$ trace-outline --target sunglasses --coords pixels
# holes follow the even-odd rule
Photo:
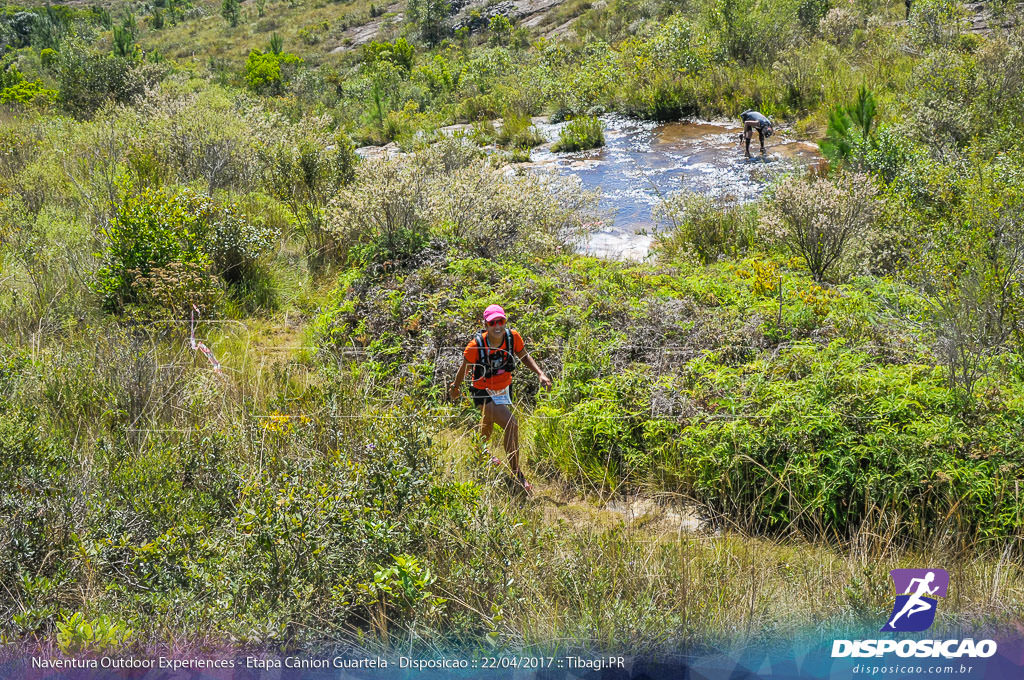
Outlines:
[[[486,322],[488,327],[492,327],[500,324],[504,324],[506,320],[502,318]]]

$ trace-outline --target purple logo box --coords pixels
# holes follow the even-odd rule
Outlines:
[[[890,571],[895,587],[896,595],[910,594],[910,582],[914,579],[925,579],[929,573],[933,574],[930,584],[932,588],[938,588],[931,596],[936,597],[946,597],[949,583],[949,575],[946,570],[939,568],[919,569],[894,569]]]

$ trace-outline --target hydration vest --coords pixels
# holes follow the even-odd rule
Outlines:
[[[516,362],[514,354],[514,345],[512,331],[506,327],[505,332],[505,349],[488,347],[485,340],[485,331],[478,331],[475,336],[478,350],[478,360],[474,365],[474,381],[484,378],[488,378],[501,372],[512,372],[515,368]]]

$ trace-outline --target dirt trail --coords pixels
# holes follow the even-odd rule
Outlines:
[[[523,439],[524,471],[533,488],[529,496],[514,490],[510,483],[510,472],[506,465],[498,428],[493,435],[488,455],[482,454],[473,442],[473,429],[467,421],[467,429],[445,430],[438,434],[443,452],[438,464],[459,479],[470,479],[486,488],[485,502],[498,503],[510,502],[526,504],[542,513],[546,524],[564,523],[577,527],[587,526],[603,532],[618,527],[641,531],[656,537],[699,533],[707,529],[695,506],[677,494],[616,493],[542,476],[531,464],[532,455],[527,437]],[[487,460],[493,455],[502,462],[493,466]]]
[[[683,503],[680,498],[667,495],[656,497],[634,494],[610,497],[573,491],[565,486],[543,480],[533,475],[534,490],[528,501],[542,507],[546,522],[554,524],[561,522],[577,526],[586,524],[599,529],[611,529],[618,525],[635,530],[642,530],[655,535],[673,535],[698,533],[703,530],[703,523],[694,507]]]

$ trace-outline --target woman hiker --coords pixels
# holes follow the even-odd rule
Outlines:
[[[464,360],[449,388],[450,399],[457,401],[461,395],[460,386],[470,366],[473,366],[473,381],[469,389],[475,405],[483,410],[480,431],[485,443],[489,440],[495,422],[503,428],[503,443],[513,477],[528,493],[533,487],[526,481],[519,464],[519,447],[518,424],[511,410],[511,390],[512,372],[516,365],[516,357],[520,360],[538,376],[542,386],[550,389],[552,382],[525,349],[523,340],[519,333],[506,327],[506,314],[501,306],[494,304],[485,309],[483,316],[486,328],[477,332],[464,351]],[[492,458],[492,464],[501,464],[497,458]]]

